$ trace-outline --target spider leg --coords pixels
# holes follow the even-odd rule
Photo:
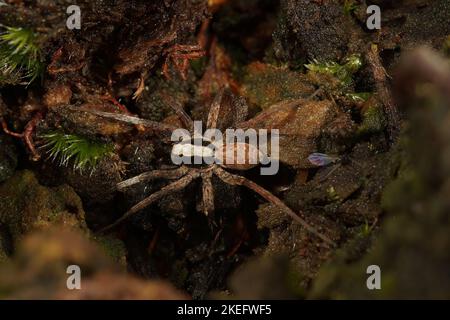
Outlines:
[[[206,216],[208,216],[215,211],[214,202],[214,191],[212,183],[212,173],[213,172],[209,171],[207,172],[202,174],[202,189],[203,207],[203,211]]]
[[[85,112],[104,118],[113,120],[124,123],[137,125],[141,125],[150,129],[154,131],[171,133],[173,130],[177,129],[176,127],[158,122],[144,119],[130,115],[114,113],[100,111],[88,108],[82,107],[78,107],[68,106],[67,109],[76,112]]]
[[[139,83],[137,88],[134,94],[133,93],[133,98],[134,100],[138,100],[141,96],[145,89],[145,80],[147,75],[146,72],[142,72],[140,76]]]
[[[156,170],[145,172],[139,175],[129,179],[123,181],[117,184],[117,190],[122,191],[136,184],[153,180],[158,179],[167,179],[169,180],[174,179],[178,179],[182,177],[188,173],[189,169],[186,167],[182,167],[172,170]]]
[[[212,104],[208,115],[207,124],[207,128],[210,129],[217,128],[217,124],[222,100],[224,91],[222,88],[216,96]]]
[[[325,242],[333,247],[336,246],[335,242],[330,239],[322,234],[291,209],[282,201],[277,197],[267,190],[255,183],[256,182],[251,181],[244,177],[238,175],[234,175],[226,171],[219,167],[215,167],[214,172],[220,179],[226,183],[231,185],[235,185],[244,186],[252,190],[260,195],[265,199],[271,203],[277,206],[284,211],[307,230],[311,233],[315,235]]]
[[[328,171],[324,176],[325,177],[320,177],[319,182],[323,182],[327,180],[334,172],[342,166],[342,165],[343,164],[339,163],[335,165],[330,169]]]
[[[194,123],[192,119],[186,112],[180,102],[179,102],[167,93],[163,93],[162,95],[164,98],[169,104],[172,109],[185,127],[186,128],[193,131]]]
[[[169,65],[171,58],[169,55],[167,55],[164,63],[162,68],[162,72],[166,79],[170,80],[171,78],[169,70]]]
[[[100,230],[99,233],[104,233],[114,228],[120,224],[131,216],[165,196],[171,193],[182,190],[189,185],[192,181],[201,175],[196,171],[190,171],[187,175],[176,181],[164,187],[160,190],[152,194],[140,202],[135,205],[120,218],[112,224]]]

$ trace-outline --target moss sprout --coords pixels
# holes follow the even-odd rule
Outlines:
[[[364,102],[368,100],[372,95],[372,93],[368,92],[362,92],[358,93],[348,93],[347,92],[346,97],[355,102]]]
[[[314,59],[311,64],[306,64],[305,67],[311,72],[313,72],[330,75],[336,77],[340,81],[343,86],[348,86],[352,83],[353,79],[352,78],[354,73],[355,73],[361,68],[363,63],[360,54],[354,54],[345,59],[344,64],[340,64],[334,61],[330,62],[320,62]]]
[[[59,132],[52,132],[39,136],[45,141],[41,148],[45,149],[53,161],[58,161],[60,165],[65,166],[72,165],[74,169],[82,172],[87,169],[95,170],[100,160],[113,153],[115,147],[111,144],[92,141],[80,136],[71,134],[66,134]]]
[[[344,0],[343,7],[344,14],[349,15],[350,15],[355,11],[356,11],[358,7],[358,2],[357,4],[356,0]]]
[[[38,78],[42,74],[43,66],[40,49],[37,43],[37,39],[35,33],[29,29],[9,27],[3,27],[4,31],[0,33],[0,85],[11,84],[29,84]]]

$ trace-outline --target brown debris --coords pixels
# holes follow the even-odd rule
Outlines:
[[[400,131],[400,115],[398,111],[397,107],[394,102],[390,90],[390,85],[388,81],[388,76],[386,71],[381,63],[379,55],[378,48],[376,45],[372,45],[367,54],[367,59],[372,69],[373,74],[376,84],[377,92],[383,105],[385,114],[387,118],[388,126],[388,132],[391,143],[394,143]]]
[[[21,243],[12,261],[1,266],[0,285],[2,293],[7,292],[7,294],[2,294],[2,298],[11,299],[50,299],[103,300],[126,299],[148,300],[185,299],[185,295],[162,281],[144,281],[130,275],[125,274],[90,241],[76,233],[63,230],[51,229],[44,233],[36,233],[29,236]],[[69,290],[66,284],[69,276],[66,272],[67,268],[72,265],[79,266],[81,271],[81,290]]]
[[[343,128],[335,134],[335,138],[349,136],[352,132],[353,128],[353,124],[348,115],[344,113],[331,101],[310,101],[301,99],[299,100],[287,101],[271,106],[250,120],[240,125],[241,128],[266,129],[278,129],[280,136],[280,161],[296,168],[310,168],[314,166],[306,159],[310,154],[318,151],[318,143],[322,134],[332,127],[334,122],[339,119],[345,124]]]

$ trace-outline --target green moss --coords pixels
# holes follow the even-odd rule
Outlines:
[[[125,246],[123,242],[119,239],[108,236],[96,236],[92,238],[104,251],[104,252],[116,262],[120,264],[121,266],[126,267],[126,259],[127,251]]]
[[[288,288],[289,292],[291,292],[295,297],[300,298],[305,298],[307,294],[307,289],[303,284],[308,282],[308,279],[303,275],[298,270],[293,263],[290,263],[288,267],[288,271],[286,277],[286,285]]]
[[[42,135],[41,137],[44,141],[42,148],[46,149],[50,158],[54,161],[58,160],[61,166],[68,166],[70,162],[73,166],[74,170],[84,171],[86,169],[94,170],[98,164],[100,160],[113,153],[114,149],[114,145],[89,140],[81,136],[70,134],[66,134],[59,132],[53,132]]]
[[[5,27],[6,30],[0,34],[0,85],[13,84],[29,84],[42,75],[43,71],[43,66],[41,54],[37,41],[35,33],[29,29],[21,28]]]
[[[323,62],[319,62],[318,60],[314,60],[310,63],[305,65],[305,66],[310,72],[328,75],[332,76],[338,79],[343,87],[349,86],[353,81],[352,77],[354,73],[355,73],[362,67],[363,63],[361,55],[357,54],[354,54],[345,59],[343,65],[333,61]]]
[[[346,97],[355,102],[364,102],[368,100],[372,95],[372,93],[368,92],[362,92],[358,93],[348,93],[347,92]]]
[[[388,185],[386,186],[381,199],[381,205],[384,210],[395,211],[400,210],[404,204],[398,199],[405,198],[404,194],[408,194],[408,198],[413,196],[417,199],[421,197],[424,192],[424,185],[419,176],[416,170],[415,170],[410,167],[405,167],[407,168],[402,168],[397,179],[393,181]],[[406,198],[405,201],[409,201]]]
[[[379,106],[371,106],[362,115],[363,119],[362,123],[358,129],[358,133],[361,135],[369,134],[373,133],[382,132],[386,125],[386,121],[385,116],[383,112]]]
[[[341,201],[341,200],[334,187],[332,186],[330,186],[327,190],[327,196],[330,201],[335,202]]]
[[[284,100],[291,99],[305,98],[309,96],[315,91],[315,87],[306,80],[304,75],[291,71],[285,67],[278,67],[257,62],[252,64],[247,67],[247,73],[244,79],[244,83],[242,93],[253,106],[257,106],[264,109]]]
[[[40,185],[36,177],[31,171],[26,170],[24,171],[19,171],[12,177],[0,185],[0,224],[6,227],[12,238],[14,243],[25,234],[36,229],[45,230],[52,226],[59,225],[82,231],[87,234],[89,233],[84,220],[84,212],[81,200],[71,187],[64,185],[54,188],[50,188]]]
[[[359,5],[358,4],[356,0],[344,0],[343,5],[343,10],[345,15],[350,15],[355,11],[356,11]]]
[[[373,228],[372,227],[366,219],[364,225],[360,226],[358,234],[358,236],[362,238],[370,236],[371,233]]]

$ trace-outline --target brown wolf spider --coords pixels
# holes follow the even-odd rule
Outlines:
[[[275,195],[254,182],[242,176],[230,173],[225,169],[240,170],[245,171],[256,166],[251,164],[238,165],[234,163],[228,164],[223,163],[219,164],[213,164],[203,165],[182,165],[175,169],[165,170],[157,170],[146,172],[117,184],[117,189],[122,191],[136,184],[158,179],[176,180],[154,193],[135,205],[114,223],[100,230],[103,233],[112,229],[120,224],[134,214],[169,194],[180,191],[187,187],[190,183],[197,179],[202,179],[202,185],[203,211],[206,216],[214,211],[214,191],[212,181],[213,174],[227,184],[235,186],[243,186],[252,190],[269,202],[277,206],[308,231],[318,237],[328,245],[335,246],[334,242],[326,236],[322,234],[306,221],[302,213],[297,214]],[[84,109],[80,111],[85,111],[103,117],[127,123],[143,125],[156,132],[169,132],[177,128],[172,126],[123,114],[116,114]],[[225,91],[222,89],[215,98],[210,109],[207,120],[207,129],[217,128],[219,119],[222,114],[221,111]],[[180,120],[186,128],[193,128],[193,120],[174,99],[167,97],[171,102],[173,108]],[[244,147],[250,145],[243,143]]]

